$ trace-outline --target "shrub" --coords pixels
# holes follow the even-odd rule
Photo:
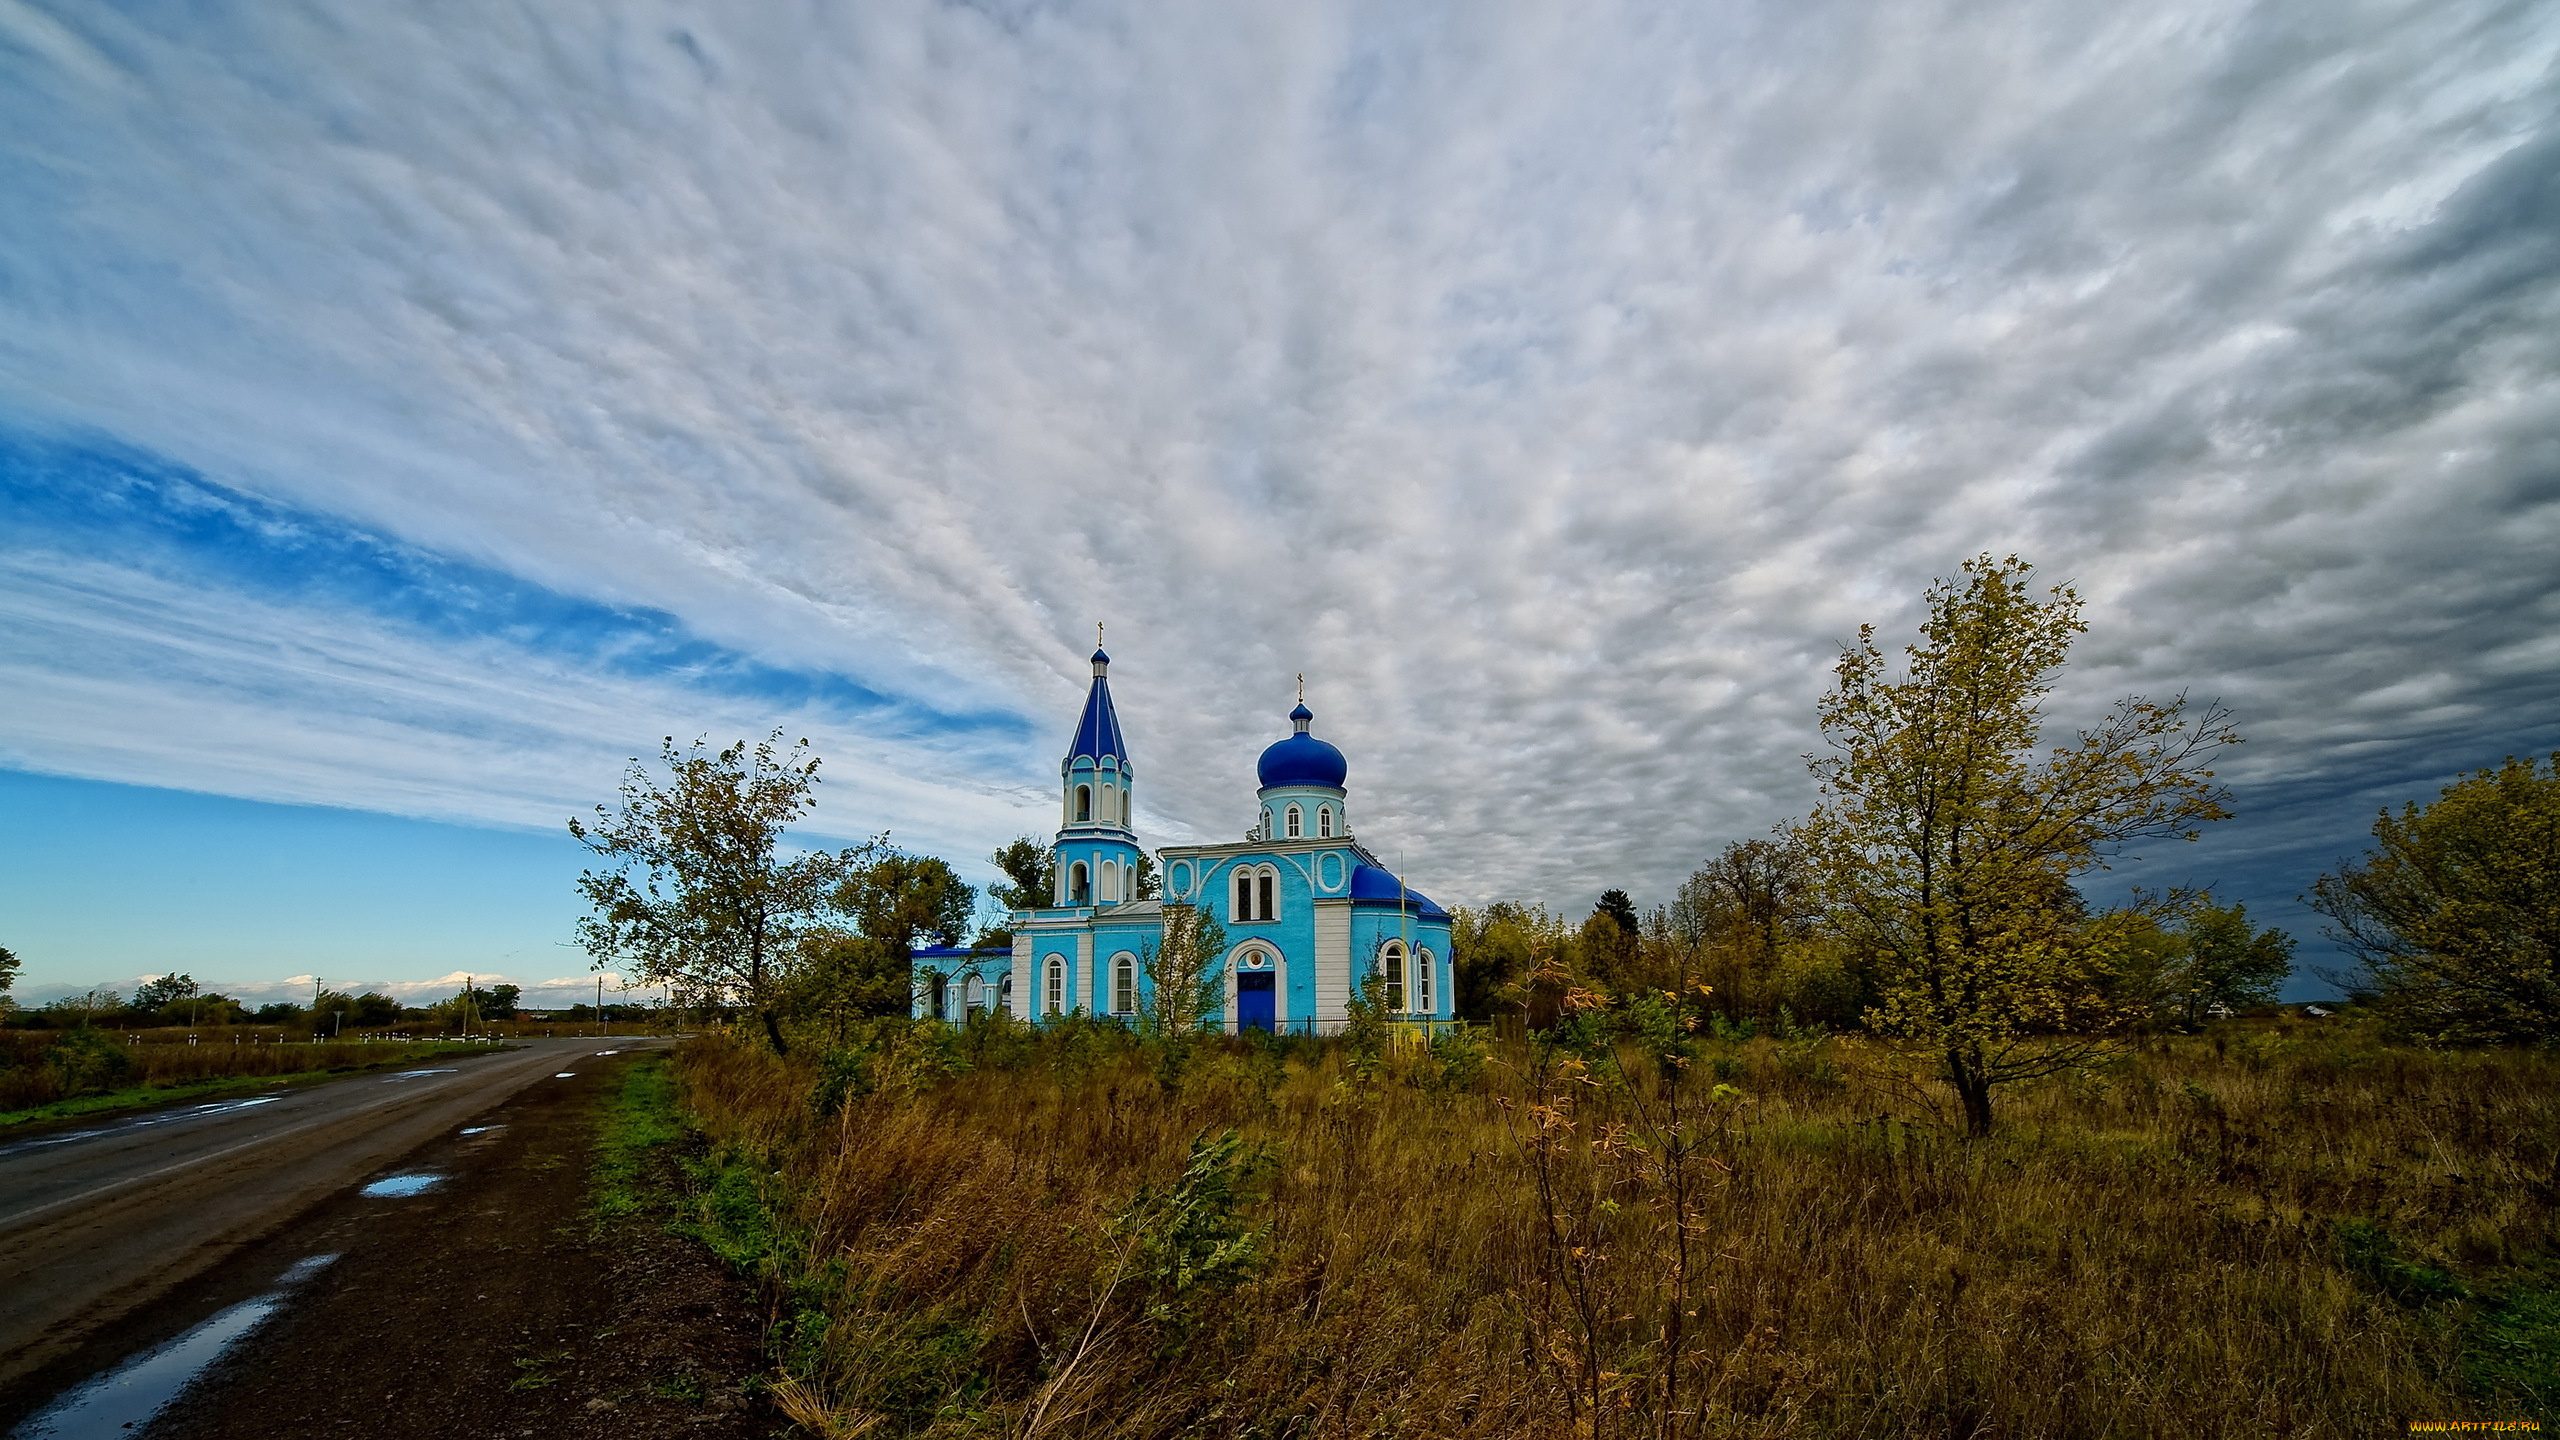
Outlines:
[[[46,1050],[46,1064],[54,1078],[59,1094],[66,1097],[108,1093],[121,1087],[134,1070],[134,1061],[127,1046],[91,1027],[71,1031]]]

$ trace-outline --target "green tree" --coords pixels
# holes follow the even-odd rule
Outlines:
[[[1613,888],[1604,892],[1595,904],[1594,913],[1608,918],[1628,937],[1635,937],[1640,931],[1640,920],[1636,906],[1625,890]]]
[[[993,853],[991,859],[1006,876],[1009,883],[1000,883],[989,887],[989,895],[1009,910],[1031,909],[1050,905],[1053,893],[1054,848],[1034,837],[1026,835],[1017,838]]]
[[[1182,904],[1163,905],[1161,941],[1141,946],[1140,966],[1146,983],[1142,1006],[1142,1025],[1148,1033],[1157,1078],[1169,1093],[1179,1090],[1201,1031],[1225,1003],[1222,967],[1228,945],[1224,930],[1206,908]]]
[[[376,1028],[393,1024],[399,1019],[401,1007],[393,997],[378,992],[368,991],[354,997],[348,1022],[366,1028]],[[511,992],[516,987],[500,987]]]
[[[2256,929],[2248,920],[2244,905],[2216,906],[2205,896],[2183,907],[2170,931],[2180,949],[2171,973],[2173,1004],[2185,1025],[2198,1025],[2218,1007],[2233,1010],[2273,1003],[2291,970],[2294,937],[2278,928]]]
[[[949,946],[964,939],[978,894],[940,858],[911,855],[888,849],[882,842],[866,862],[850,865],[831,897],[836,910],[851,917],[864,947],[850,951],[840,946],[828,952],[829,960],[858,960],[875,973],[846,976],[867,993],[892,976],[902,991],[896,1013],[904,1013],[920,987],[938,982],[940,974],[917,974],[912,957],[918,942],[928,938]]]
[[[487,987],[481,994],[481,1015],[493,1019],[512,1019],[518,1016],[521,993],[520,987],[513,984],[497,984]],[[363,1000],[381,997],[359,996],[357,1002],[357,1020],[362,1024]]]
[[[16,1002],[9,995],[22,964],[20,959],[13,951],[0,946],[0,1009],[14,1008]]]
[[[177,1003],[197,997],[202,989],[188,974],[174,973],[152,978],[138,988],[132,1001],[134,1009],[158,1013]]]
[[[661,757],[670,777],[662,787],[636,758],[626,774],[617,811],[598,805],[594,822],[569,821],[571,835],[613,867],[583,873],[578,883],[592,910],[579,923],[579,937],[599,968],[628,965],[640,983],[665,985],[687,998],[733,1001],[756,1014],[777,1054],[788,1050],[778,1016],[804,936],[823,923],[835,886],[869,851],[811,852],[785,861],[779,853],[785,830],[813,807],[818,764],[804,740],[784,751],[779,730],[751,749],[742,741],[712,754],[699,739],[688,751],[665,739]]]
[[[2143,839],[2193,838],[2201,825],[2228,814],[2204,759],[2237,738],[2218,704],[2190,715],[2184,695],[2163,703],[2128,697],[2076,741],[2043,753],[2044,701],[2082,623],[2079,597],[2066,586],[2031,595],[2028,563],[1983,555],[1963,564],[1964,579],[1932,585],[1921,645],[1905,647],[1903,673],[1891,674],[1868,625],[1838,661],[1836,689],[1820,703],[1820,727],[1836,754],[1809,759],[1824,800],[1798,834],[1821,873],[1827,921],[1871,964],[1878,998],[1869,1020],[1880,1033],[1934,1059],[1959,1099],[1969,1135],[1988,1134],[1997,1086],[2087,1064],[2102,1048],[2094,1037],[2128,1022],[2134,1010],[2111,998],[2106,978],[2132,916],[2084,917],[2072,880]]]
[[[2427,805],[2408,804],[2396,817],[2386,810],[2374,821],[2372,850],[2314,883],[2309,903],[2332,923],[2325,931],[2360,962],[2359,984],[2377,994],[2390,1021],[2401,1030],[2445,1043],[2548,1043],[2560,1035],[2560,753],[2543,765],[2511,758],[2498,767],[2462,776]]]
[[[1475,1024],[1487,1023],[1497,1008],[1512,998],[1507,992],[1527,981],[1536,948],[1541,939],[1553,943],[1560,928],[1541,906],[1526,906],[1510,901],[1497,901],[1481,909],[1462,907],[1452,914],[1452,965],[1457,1015]]]

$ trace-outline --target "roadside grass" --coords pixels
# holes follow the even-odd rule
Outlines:
[[[169,1104],[314,1083],[350,1073],[411,1066],[433,1061],[492,1053],[489,1046],[448,1042],[243,1047],[272,1068],[135,1085],[0,1111],[0,1129],[54,1121],[97,1118]]]
[[[2559,1419],[2560,1054],[2405,1050],[2349,1029],[2238,1033],[2154,1042],[2106,1066],[2013,1092],[1990,1140],[1965,1142],[1885,1054],[1851,1039],[1706,1043],[1677,1088],[1640,1055],[1569,1060],[1511,1041],[1461,1084],[1420,1051],[1358,1062],[1339,1044],[1208,1041],[1173,1091],[1136,1037],[1071,1024],[1052,1034],[917,1033],[835,1066],[706,1036],[679,1047],[673,1069],[699,1138],[686,1224],[767,1288],[783,1409],[811,1435],[1715,1435],[2340,1437],[2407,1430],[2411,1420]]]
[[[592,1218],[597,1229],[666,1209],[670,1197],[659,1177],[659,1151],[683,1139],[686,1131],[676,1100],[676,1083],[663,1054],[645,1053],[631,1060],[603,1117],[592,1160]]]

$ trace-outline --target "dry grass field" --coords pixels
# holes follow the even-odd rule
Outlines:
[[[1170,1089],[1159,1057],[1134,1038],[1092,1027],[1033,1037],[999,1025],[960,1035],[929,1026],[853,1058],[783,1060],[717,1036],[688,1043],[677,1060],[685,1103],[706,1134],[704,1232],[769,1285],[785,1410],[820,1435],[2374,1436],[2426,1419],[2550,1417],[2560,1385],[2560,1288],[2550,1261],[2560,1168],[2560,1055],[2518,1051],[2432,1052],[2386,1047],[2353,1030],[2256,1029],[2150,1042],[2103,1069],[2009,1093],[1992,1139],[1961,1140],[1875,1049],[1841,1038],[1707,1043],[1669,1091],[1651,1061],[1623,1052],[1580,1059],[1513,1040],[1485,1053],[1355,1055],[1339,1042],[1208,1042]]]

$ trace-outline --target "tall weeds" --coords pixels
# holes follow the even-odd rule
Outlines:
[[[680,1052],[685,1097],[771,1227],[763,1260],[791,1414],[820,1435],[1549,1435],[2348,1436],[2547,1403],[2473,1362],[2483,1318],[2528,1325],[2560,1191],[2560,1058],[2528,1052],[2422,1054],[2319,1033],[2252,1034],[2156,1044],[2105,1069],[2023,1090],[1994,1138],[1968,1143],[1861,1077],[1877,1068],[1851,1039],[1709,1041],[1697,1049],[1508,1040],[1450,1073],[1444,1053],[1391,1047],[1356,1064],[1338,1043],[1235,1041],[1204,1046],[1177,1095],[1159,1086],[1137,1039],[1102,1029],[896,1041],[825,1112],[811,1101],[819,1070],[713,1037]],[[1168,1285],[1172,1253],[1218,1256],[1215,1284]],[[1161,1228],[1179,1208],[1188,1240]]]

